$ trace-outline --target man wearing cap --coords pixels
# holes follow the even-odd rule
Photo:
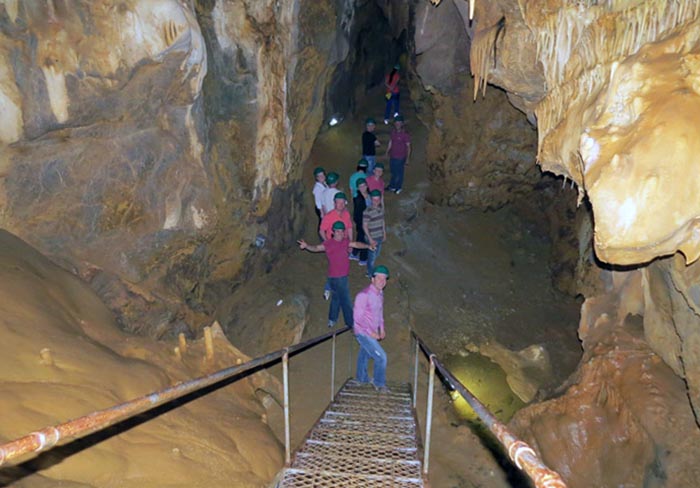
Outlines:
[[[384,163],[376,163],[375,167],[372,175],[366,178],[367,183],[369,191],[378,190],[381,194],[383,198],[383,196],[385,187],[383,178],[384,168]]]
[[[374,267],[376,260],[379,256],[382,244],[386,241],[386,230],[384,212],[381,193],[377,190],[370,191],[371,205],[363,213],[362,227],[366,236],[366,240],[370,245],[371,249],[368,253],[367,262],[367,276],[372,278],[374,271]]]
[[[325,171],[322,167],[318,167],[314,169],[314,173],[315,183],[312,191],[314,198],[315,205],[315,209],[318,219],[318,224],[320,227],[320,223],[323,216],[323,195],[325,191],[328,187],[326,184],[326,178]]]
[[[399,115],[395,117],[394,128],[392,131],[390,141],[388,145],[386,153],[390,159],[390,166],[391,176],[389,185],[387,190],[392,191],[398,194],[402,191],[405,165],[408,166],[411,152],[411,141],[410,134],[404,129],[404,120],[403,116]]]
[[[341,308],[346,326],[353,327],[353,312],[348,281],[349,268],[350,264],[349,253],[350,248],[368,249],[368,244],[350,241],[346,236],[346,227],[343,222],[337,221],[332,226],[332,237],[317,245],[309,245],[303,239],[298,241],[300,249],[312,252],[325,252],[328,260],[328,280],[331,291],[331,300],[328,318],[328,327],[332,327],[337,323]]]
[[[332,172],[327,175],[326,180],[328,187],[325,191],[324,189],[322,204],[322,216],[324,216],[334,208],[334,198],[336,194],[341,191],[337,188],[339,181],[339,177],[338,173]]]
[[[375,268],[372,276],[370,285],[357,294],[353,306],[354,332],[360,347],[357,360],[356,380],[365,383],[370,382],[367,370],[369,359],[374,359],[373,386],[382,391],[386,389],[386,377],[387,355],[379,343],[385,336],[383,312],[383,291],[389,278],[389,271],[386,266],[380,265]]]
[[[319,228],[319,232],[322,242],[332,237],[333,233],[333,223],[340,221],[344,223],[345,235],[349,240],[353,240],[352,223],[352,218],[349,211],[347,209],[347,198],[344,192],[337,192],[334,197],[334,208],[323,217]]]
[[[375,120],[372,118],[367,118],[365,122],[365,130],[362,135],[362,147],[363,157],[368,163],[367,174],[373,174],[373,170],[376,163],[376,148],[382,144],[374,133],[376,126]]]
[[[365,179],[367,176],[368,163],[366,159],[363,158],[358,161],[356,169],[356,172],[352,174],[349,180],[349,184],[351,195],[353,199],[357,196],[357,182],[360,178]]]

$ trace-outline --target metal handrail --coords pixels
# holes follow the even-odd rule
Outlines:
[[[0,445],[0,468],[8,462],[26,454],[43,452],[61,444],[86,436],[153,409],[161,405],[255,369],[269,365],[282,359],[283,367],[285,426],[285,445],[286,463],[290,460],[288,373],[288,358],[329,339],[333,338],[331,391],[333,395],[335,370],[335,337],[352,329],[348,327],[321,335],[298,344],[287,347],[253,359],[243,364],[227,368],[189,381],[177,383],[169,387],[103,410],[99,410],[63,423],[47,427]]]
[[[429,382],[426,417],[426,446],[424,452],[424,473],[427,475],[432,411],[432,398],[433,394],[435,370],[439,372],[448,387],[457,392],[467,401],[477,415],[504,448],[510,458],[520,470],[525,472],[532,480],[537,488],[566,488],[566,485],[559,474],[546,466],[540,459],[536,453],[528,444],[514,436],[503,423],[499,422],[493,414],[445,367],[417,334],[411,329],[411,338],[416,347],[411,349],[414,356],[414,389],[413,406],[416,407],[417,376],[419,351],[422,351],[430,363]]]

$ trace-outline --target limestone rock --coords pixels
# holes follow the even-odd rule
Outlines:
[[[513,351],[495,342],[491,342],[480,347],[479,352],[498,364],[506,372],[506,380],[512,391],[525,403],[532,401],[543,386],[551,384],[552,380],[552,366],[549,359],[549,355],[543,346],[535,344],[518,351]]]
[[[177,383],[199,377],[210,371],[247,359],[220,335],[214,335],[216,354],[211,362],[205,361],[202,341],[191,341],[179,360],[172,352],[172,345],[126,334],[119,330],[109,311],[99,299],[80,279],[56,266],[34,249],[6,231],[0,231],[0,311],[4,317],[0,325],[0,390],[0,406],[4,412],[0,432],[3,442],[25,435],[39,428],[57,424],[152,393]],[[125,430],[114,429],[104,438],[83,438],[80,450],[56,448],[35,460],[31,467],[4,468],[0,473],[0,485],[99,487],[112,484],[125,487],[160,486],[221,486],[228,484],[244,487],[262,486],[269,481],[283,462],[282,450],[273,433],[260,419],[267,410],[256,394],[262,390],[279,399],[279,381],[263,371],[163,414],[149,418],[145,415]],[[39,350],[50,350],[50,364],[40,362]]]
[[[250,287],[241,291],[223,303],[218,311],[228,337],[248,354],[252,356],[263,355],[293,344],[300,342],[309,318],[309,298],[302,294],[284,294],[281,287],[261,286],[263,279],[255,279],[250,283]]]
[[[0,223],[91,281],[114,310],[118,310],[122,328],[159,338],[189,330],[192,334],[211,321],[216,304],[253,270],[265,269],[302,229],[302,168],[324,117],[324,93],[337,64],[347,56],[350,36],[356,34],[354,1],[327,2],[254,0],[182,2],[176,0],[68,2],[1,2],[0,6],[0,206]],[[253,242],[260,233],[268,238],[266,250],[256,249]]]
[[[667,486],[694,486],[699,473],[696,463],[696,446],[700,438],[693,414],[685,398],[685,385],[662,360],[650,350],[643,339],[639,320],[627,322],[623,327],[613,325],[614,320],[598,321],[598,334],[591,340],[579,370],[571,380],[571,385],[562,396],[517,412],[511,424],[542,456],[544,462],[561,474],[570,487],[609,486],[652,486],[658,483]]]

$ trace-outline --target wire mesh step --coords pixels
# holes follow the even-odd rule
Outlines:
[[[382,460],[399,460],[408,461],[417,459],[417,447],[399,448],[391,448],[384,446],[376,446],[360,444],[352,444],[322,441],[308,440],[301,448],[299,453],[312,454],[320,457],[327,456],[348,456],[366,458],[374,458]]]
[[[426,486],[422,477],[418,433],[413,410],[410,386],[402,383],[388,383],[386,390],[377,390],[370,384],[364,384],[350,380],[343,386],[296,453],[291,466],[285,469],[278,487],[341,487],[345,488],[372,487],[413,488]]]

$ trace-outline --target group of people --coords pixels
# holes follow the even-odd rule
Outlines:
[[[394,126],[387,144],[386,155],[389,159],[391,176],[387,186],[384,180],[384,164],[377,161],[377,149],[383,145],[375,134],[376,124],[373,118],[366,119],[362,140],[362,156],[348,182],[349,194],[353,202],[352,216],[348,208],[348,195],[340,189],[340,175],[336,172],[327,173],[323,167],[315,167],[313,192],[321,244],[311,245],[302,239],[298,241],[300,249],[312,252],[324,252],[328,260],[328,270],[323,295],[326,300],[330,299],[328,327],[336,326],[341,310],[346,326],[352,327],[360,347],[357,364],[356,380],[369,383],[367,368],[369,358],[374,360],[373,385],[380,389],[386,388],[386,353],[378,342],[385,337],[383,314],[383,290],[389,278],[389,269],[383,265],[375,265],[387,237],[385,218],[384,193],[389,191],[399,194],[403,189],[404,172],[411,154],[411,138],[404,126],[404,118],[399,112],[399,68],[397,64],[385,79],[387,105],[384,121],[387,125],[392,114]],[[366,266],[366,274],[371,283],[357,295],[353,304],[351,300],[348,279],[351,261],[357,261],[360,266]]]

